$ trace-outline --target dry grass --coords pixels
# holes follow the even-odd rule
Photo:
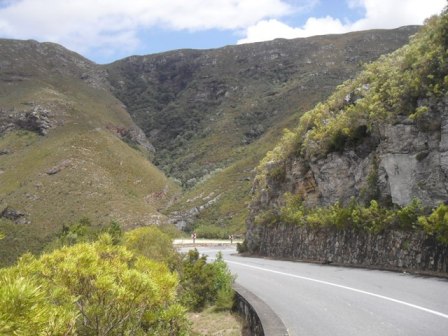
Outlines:
[[[193,335],[200,336],[242,336],[242,321],[238,316],[226,311],[222,312],[216,312],[211,308],[199,313],[189,313],[188,317],[192,324]]]

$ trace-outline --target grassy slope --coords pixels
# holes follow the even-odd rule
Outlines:
[[[29,58],[17,63],[0,77],[0,108],[12,114],[30,110],[30,105],[43,107],[48,110],[56,125],[45,137],[29,131],[17,130],[3,134],[0,138],[0,149],[7,149],[10,153],[0,156],[0,211],[9,206],[26,214],[29,224],[15,224],[3,218],[0,222],[0,229],[6,233],[6,238],[0,242],[0,260],[12,260],[26,250],[36,251],[55,233],[59,232],[63,225],[87,216],[94,225],[109,224],[111,220],[116,220],[126,227],[164,221],[164,216],[157,211],[178,191],[178,187],[148,161],[148,153],[129,146],[106,127],[111,125],[128,128],[135,125],[121,103],[103,88],[93,88],[79,78],[91,65],[79,56],[63,50],[50,50],[56,46],[14,41],[1,41],[3,48],[1,59],[6,62],[21,53]],[[64,166],[61,171],[53,175],[45,173],[55,166]]]

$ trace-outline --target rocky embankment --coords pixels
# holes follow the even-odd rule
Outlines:
[[[285,163],[272,163],[267,165],[268,174],[265,185],[254,184],[254,191],[256,196],[251,206],[246,242],[249,252],[274,257],[284,257],[322,262],[424,271],[448,272],[448,247],[420,231],[404,232],[391,230],[380,234],[376,234],[350,229],[311,228],[278,223],[270,225],[259,225],[255,223],[255,217],[264,211],[278,211],[284,203],[284,193],[301,194],[307,207],[325,206],[339,202],[347,204],[352,197],[359,200],[373,196],[381,202],[393,206],[404,206],[415,198],[420,199],[425,207],[433,207],[448,200],[448,97],[418,102],[429,107],[425,116],[416,121],[404,116],[399,116],[392,122],[387,123],[355,146],[347,148],[340,152],[329,153],[325,156],[308,160],[297,157]],[[275,174],[268,173],[280,169],[285,169],[281,179]],[[279,164],[286,165],[279,168]]]

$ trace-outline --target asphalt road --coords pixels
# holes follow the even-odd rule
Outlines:
[[[235,255],[235,249],[226,245],[221,247],[199,247],[199,251],[212,257],[221,249],[231,271],[237,275],[236,282],[250,290],[269,305],[281,318],[289,331],[290,335],[330,335],[334,336],[363,335],[392,335],[415,336],[419,335],[448,336],[448,280],[430,277],[420,277],[403,273],[358,269],[256,258],[246,258]]]

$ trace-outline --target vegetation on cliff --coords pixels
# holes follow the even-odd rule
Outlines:
[[[448,14],[446,10],[439,16],[428,19],[424,27],[412,38],[409,44],[388,55],[381,56],[379,60],[367,65],[364,70],[353,80],[348,81],[338,87],[326,102],[321,103],[301,117],[298,127],[293,131],[286,131],[278,146],[266,155],[258,169],[260,177],[265,173],[267,163],[274,161],[284,161],[291,157],[301,157],[308,159],[318,156],[325,156],[328,152],[338,151],[355,144],[362,138],[373,134],[386,123],[392,123],[397,115],[406,115],[415,120],[422,117],[429,108],[424,104],[430,99],[446,96],[448,88],[448,57],[447,53],[448,43]]]
[[[382,128],[387,124],[392,124],[400,118],[407,118],[410,123],[416,123],[423,131],[432,121],[427,119],[428,111],[448,96],[448,12],[446,8],[440,16],[428,19],[424,27],[413,37],[408,45],[368,65],[356,78],[341,85],[330,98],[302,116],[298,126],[294,131],[286,131],[281,141],[263,160],[258,168],[256,183],[260,190],[276,183],[282,183],[286,177],[286,165],[293,160],[300,161],[305,170],[308,165],[335,152],[342,155],[353,149],[370,137],[376,145],[380,142]],[[272,208],[255,214],[254,222],[267,224],[276,221],[280,221],[302,225],[318,226],[353,227],[374,232],[379,232],[385,229],[423,229],[429,234],[437,236],[441,242],[448,242],[448,222],[446,216],[447,205],[442,204],[434,209],[425,208],[417,199],[405,206],[401,207],[377,199],[377,163],[374,159],[363,191],[359,198],[322,207],[308,207],[303,204],[304,195],[284,195],[280,210]],[[424,152],[416,156],[417,161],[423,160],[428,153]]]
[[[268,225],[271,223],[278,222],[311,227],[334,227],[338,229],[351,228],[367,231],[376,234],[380,233],[385,230],[423,230],[429,235],[436,237],[438,241],[448,244],[448,205],[441,204],[433,210],[427,209],[416,199],[407,205],[403,207],[388,208],[380,205],[376,200],[371,200],[369,204],[365,205],[360,203],[353,199],[346,205],[339,203],[324,207],[309,208],[304,206],[300,197],[289,194],[285,196],[286,203],[281,209],[280,213],[274,212],[264,212],[258,215],[255,219],[255,224]]]

